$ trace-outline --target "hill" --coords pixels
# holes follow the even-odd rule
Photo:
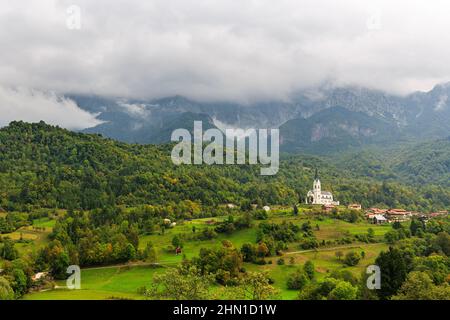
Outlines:
[[[172,145],[143,145],[122,143],[91,134],[76,133],[41,123],[29,124],[21,122],[14,122],[0,130],[0,206],[7,210],[30,210],[37,207],[90,209],[113,205],[135,205],[148,204],[164,206],[166,210],[177,210],[185,215],[204,215],[213,211],[204,208],[216,208],[223,203],[292,204],[301,201],[311,186],[315,167],[319,168],[324,188],[333,191],[341,203],[359,202],[366,206],[375,205],[398,206],[427,210],[449,207],[450,203],[450,190],[445,188],[409,182],[394,170],[387,167],[380,167],[376,175],[365,174],[373,169],[369,163],[360,163],[360,170],[345,166],[337,160],[332,158],[301,155],[297,156],[283,156],[279,173],[275,176],[260,176],[259,166],[205,166],[174,166],[170,159]]]

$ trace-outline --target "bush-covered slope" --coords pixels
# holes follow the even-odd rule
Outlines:
[[[117,204],[131,205],[150,204],[178,207],[180,211],[193,212],[193,207],[203,208],[196,211],[206,215],[209,209],[224,203],[292,204],[302,199],[311,186],[315,166],[319,167],[323,188],[334,192],[336,198],[343,203],[360,202],[365,206],[374,205],[399,206],[414,209],[432,210],[450,206],[450,190],[432,185],[414,185],[400,184],[395,173],[354,159],[360,166],[357,171],[350,167],[342,167],[337,161],[324,158],[304,156],[291,156],[282,158],[280,172],[275,176],[260,176],[259,166],[245,166],[229,165],[215,166],[173,165],[170,159],[171,145],[136,145],[120,143],[94,135],[75,133],[42,123],[32,124],[15,122],[0,130],[0,206],[7,210],[29,210],[37,207],[90,209]],[[375,170],[376,174],[366,174]]]

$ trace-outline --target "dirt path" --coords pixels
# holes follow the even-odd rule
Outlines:
[[[313,252],[334,251],[335,250],[343,249],[362,248],[362,245],[348,244],[350,245],[346,245],[335,247],[326,248],[318,249],[311,249],[298,251],[288,252],[283,253],[287,255],[306,253],[311,252]],[[369,244],[364,244],[365,247],[369,246],[378,245],[380,244],[378,243],[371,243]]]
[[[162,266],[166,265],[179,264],[179,262],[174,262],[160,261],[162,262],[152,263],[139,262],[133,263],[128,263],[112,265],[97,267],[90,267],[82,268],[82,270],[96,270],[113,268],[130,267],[149,266]]]

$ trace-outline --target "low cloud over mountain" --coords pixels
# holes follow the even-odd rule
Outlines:
[[[22,89],[24,88],[15,89],[7,88],[0,86],[0,126],[6,126],[9,122],[20,120],[30,122],[38,122],[42,120],[50,124],[57,125],[69,129],[77,130],[97,126],[103,122],[98,120],[95,115],[79,108],[75,102],[69,99],[55,95],[57,94],[34,90]]]

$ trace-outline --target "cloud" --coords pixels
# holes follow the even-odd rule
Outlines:
[[[124,102],[119,101],[118,104],[122,107],[124,108],[125,112],[126,112],[132,117],[139,119],[145,119],[149,117],[151,112],[147,108],[145,105],[141,104],[131,104]]]
[[[64,93],[81,93],[136,98],[154,98],[179,94],[195,99],[240,101],[288,98],[292,93],[328,82],[338,85],[358,85],[399,94],[428,89],[436,83],[450,80],[450,4],[443,0],[427,1],[349,0],[269,0],[249,1],[155,0],[149,1],[127,0],[67,0],[17,1],[7,0],[0,9],[0,84],[7,86],[21,86]],[[73,4],[81,9],[81,29],[67,29],[68,9]]]
[[[82,110],[71,100],[59,97],[53,93],[48,93],[35,90],[30,90],[22,88],[16,89],[7,88],[0,86],[0,114],[2,115],[0,119],[0,126],[8,125],[11,121],[20,120],[28,122],[38,122],[42,120],[50,124],[57,125],[68,129],[77,130],[95,126],[101,123],[94,115]]]
[[[441,111],[445,109],[447,104],[448,96],[449,95],[445,94],[440,96],[438,101],[434,109],[436,111]]]

